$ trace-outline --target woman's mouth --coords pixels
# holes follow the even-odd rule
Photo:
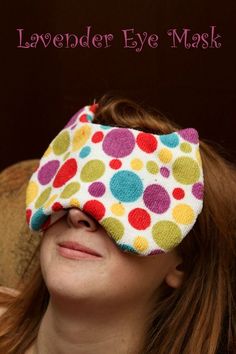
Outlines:
[[[97,259],[102,258],[102,256],[93,250],[84,246],[79,244],[79,243],[72,241],[66,241],[58,244],[58,253],[64,257],[74,259]]]

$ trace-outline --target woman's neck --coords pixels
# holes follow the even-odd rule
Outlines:
[[[138,354],[143,345],[144,335],[146,328],[144,319],[147,318],[146,312],[135,304],[131,307],[126,305],[117,304],[115,308],[108,305],[100,307],[86,303],[81,304],[63,303],[59,300],[53,301],[51,298],[49,304],[41,323],[35,347],[36,351],[35,354],[81,354],[90,354],[94,353],[99,354],[121,353],[128,354]]]

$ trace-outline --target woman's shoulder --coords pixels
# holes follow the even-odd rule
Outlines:
[[[16,296],[21,292],[13,288],[3,287],[5,286],[0,286],[0,295],[1,293],[4,294],[9,294],[11,295]],[[6,306],[4,306],[0,305],[0,317],[2,316],[7,309]]]

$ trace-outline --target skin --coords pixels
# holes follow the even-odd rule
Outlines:
[[[41,322],[37,339],[31,348],[25,353],[52,354],[89,354],[93,353],[100,354],[137,354],[144,343],[145,334],[148,324],[148,316],[152,312],[158,289],[163,282],[174,288],[181,286],[183,279],[183,272],[176,268],[183,261],[174,250],[165,254],[143,257],[121,251],[99,223],[89,215],[77,208],[71,208],[66,215],[46,230],[43,235],[40,252],[40,260],[43,277],[50,294],[50,299],[48,307]],[[76,241],[100,253],[102,257],[91,259],[79,259],[74,260],[62,257],[57,250],[57,244],[68,239]]]

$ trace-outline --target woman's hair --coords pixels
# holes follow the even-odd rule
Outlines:
[[[164,281],[159,289],[146,337],[146,342],[139,354],[212,354],[235,353],[236,343],[236,218],[236,167],[223,156],[226,152],[203,139],[199,142],[204,174],[205,191],[203,209],[191,231],[175,249],[183,259],[182,268],[184,272],[184,281],[181,287],[176,289],[169,287]],[[33,255],[37,258],[36,266],[28,277],[27,281],[23,281],[27,273],[27,268],[17,287],[21,292],[15,297],[5,294],[0,295],[0,305],[6,306],[7,310],[0,319],[0,353],[23,353],[32,343],[36,339],[41,320],[47,308],[49,300],[49,293],[42,276],[38,253],[40,244]],[[156,134],[167,134],[182,128],[164,117],[161,113],[154,109],[147,108],[129,99],[107,94],[100,98],[98,108],[92,122],[107,125],[132,128]]]

